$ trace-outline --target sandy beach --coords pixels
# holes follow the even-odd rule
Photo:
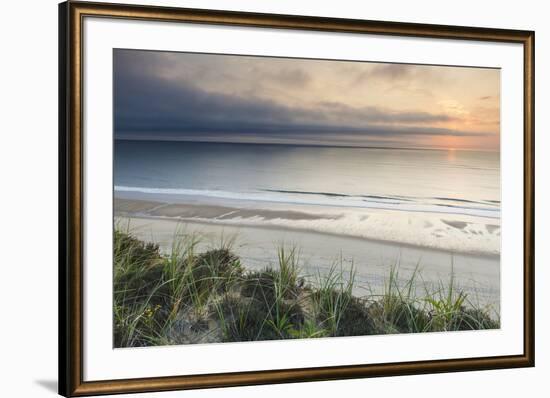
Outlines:
[[[457,209],[450,213],[448,208],[443,212],[439,212],[438,206],[432,206],[430,211],[417,211],[413,210],[397,211],[393,209],[346,206],[332,204],[319,204],[226,198],[184,194],[168,194],[116,191],[115,210],[116,215],[166,219],[170,218],[186,221],[257,227],[274,227],[284,229],[320,232],[320,233],[408,245],[465,254],[488,255],[500,255],[500,219],[496,218],[462,213]]]
[[[299,247],[302,273],[313,279],[318,272],[325,273],[335,264],[342,264],[343,270],[348,270],[353,266],[356,271],[356,285],[354,294],[360,296],[372,293],[377,294],[383,291],[384,283],[393,265],[398,265],[400,279],[406,281],[418,266],[421,277],[417,283],[418,295],[422,295],[425,289],[436,290],[440,284],[448,285],[450,274],[454,273],[456,286],[462,288],[468,295],[468,299],[479,305],[488,305],[497,312],[500,307],[500,277],[499,256],[459,253],[385,241],[280,227],[275,225],[252,225],[232,224],[228,214],[235,218],[235,212],[240,212],[239,217],[248,217],[247,210],[218,205],[168,204],[154,201],[117,199],[115,203],[115,224],[124,229],[128,228],[138,239],[158,243],[163,251],[168,251],[176,233],[194,233],[203,237],[200,245],[204,248],[218,244],[222,236],[226,239],[235,238],[233,249],[241,258],[246,267],[252,269],[263,268],[270,264],[276,267],[277,259],[277,247],[281,245]],[[292,212],[285,211],[285,219],[311,219],[311,214],[296,211]],[[263,210],[261,216],[266,219],[282,217],[279,210]],[[225,218],[223,223],[201,221],[207,218],[217,220]],[[318,214],[317,217],[335,217],[331,214]],[[258,217],[258,211],[254,209],[254,215]]]

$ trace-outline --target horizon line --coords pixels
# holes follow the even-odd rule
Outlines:
[[[462,151],[481,152],[500,153],[500,148],[498,150],[480,149],[464,148],[422,147],[380,146],[358,145],[343,145],[333,144],[311,143],[292,143],[270,142],[223,141],[205,140],[195,140],[172,138],[153,138],[149,137],[145,138],[131,137],[114,137],[114,141],[139,141],[162,142],[180,142],[203,143],[217,144],[254,145],[269,145],[292,146],[315,147],[344,148],[374,149],[415,150],[451,151]]]

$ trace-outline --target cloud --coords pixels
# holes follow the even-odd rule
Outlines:
[[[273,79],[274,83],[298,87],[304,87],[308,85],[311,81],[311,76],[306,72],[302,69],[298,68],[283,68],[275,72],[267,75],[266,77],[264,72],[263,79],[268,78]],[[257,70],[257,74],[261,75],[263,71]]]
[[[370,76],[388,78],[386,79],[393,80],[400,79],[408,77],[412,75],[415,67],[410,65],[402,64],[379,64],[374,67],[370,73]]]
[[[405,64],[367,64],[369,67],[358,74],[356,78],[354,79],[353,84],[359,84],[371,81],[384,81],[389,83],[393,83],[397,81],[403,80],[412,76],[419,71],[418,66]]]
[[[457,120],[449,115],[440,113],[436,114],[420,111],[396,111],[373,106],[365,107],[351,107],[341,103],[324,101],[319,103],[322,111],[330,113],[341,120],[354,121],[367,121],[370,123],[378,123],[399,124],[406,123],[423,124],[454,121]]]
[[[348,140],[356,142],[371,137],[385,138],[419,136],[477,136],[484,133],[461,131],[434,127],[428,125],[455,120],[448,115],[417,111],[398,111],[373,107],[353,107],[340,102],[322,101],[304,106],[290,106],[265,98],[260,98],[250,94],[246,96],[206,90],[188,79],[178,79],[164,74],[159,66],[159,58],[149,62],[141,62],[148,57],[140,57],[138,63],[132,56],[132,51],[115,52],[114,67],[114,89],[115,137],[149,138],[162,137],[166,139],[199,139],[206,135],[210,137],[239,136],[249,139],[294,140],[298,137],[303,140],[322,141]],[[290,84],[307,84],[309,76],[299,69],[286,68],[279,71],[278,78]],[[378,73],[406,73],[396,71],[390,72],[382,68]]]

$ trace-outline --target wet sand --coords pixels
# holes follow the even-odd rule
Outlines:
[[[122,215],[129,215],[140,213],[153,217],[176,217],[182,219],[194,218],[226,220],[239,217],[242,218],[261,217],[265,220],[281,219],[292,220],[308,220],[325,219],[330,220],[341,218],[337,215],[327,214],[314,214],[303,212],[287,210],[247,209],[237,208],[218,205],[171,203],[138,200],[118,199],[115,202],[115,213]]]

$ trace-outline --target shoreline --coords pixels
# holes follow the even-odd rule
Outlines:
[[[397,246],[415,250],[423,250],[446,254],[484,258],[492,260],[500,260],[500,254],[496,254],[484,252],[468,251],[455,251],[425,246],[417,245],[405,242],[397,242],[380,239],[363,237],[354,235],[340,234],[328,231],[319,231],[296,227],[287,227],[275,225],[260,225],[256,223],[234,222],[230,220],[219,222],[213,220],[198,218],[185,218],[162,216],[154,216],[143,214],[115,214],[115,218],[135,219],[173,222],[186,225],[187,224],[224,227],[233,228],[241,228],[265,230],[296,232],[317,235],[343,238],[363,242],[392,246]]]
[[[468,255],[484,256],[490,258],[500,258],[500,220],[484,220],[478,217],[447,216],[428,214],[396,214],[390,210],[363,210],[317,206],[292,205],[277,203],[248,203],[244,204],[234,200],[206,200],[192,197],[169,201],[162,196],[125,194],[121,196],[117,194],[114,198],[114,216],[135,217],[193,223],[206,223],[219,226],[268,228],[320,233],[337,237],[345,237],[382,243]]]

